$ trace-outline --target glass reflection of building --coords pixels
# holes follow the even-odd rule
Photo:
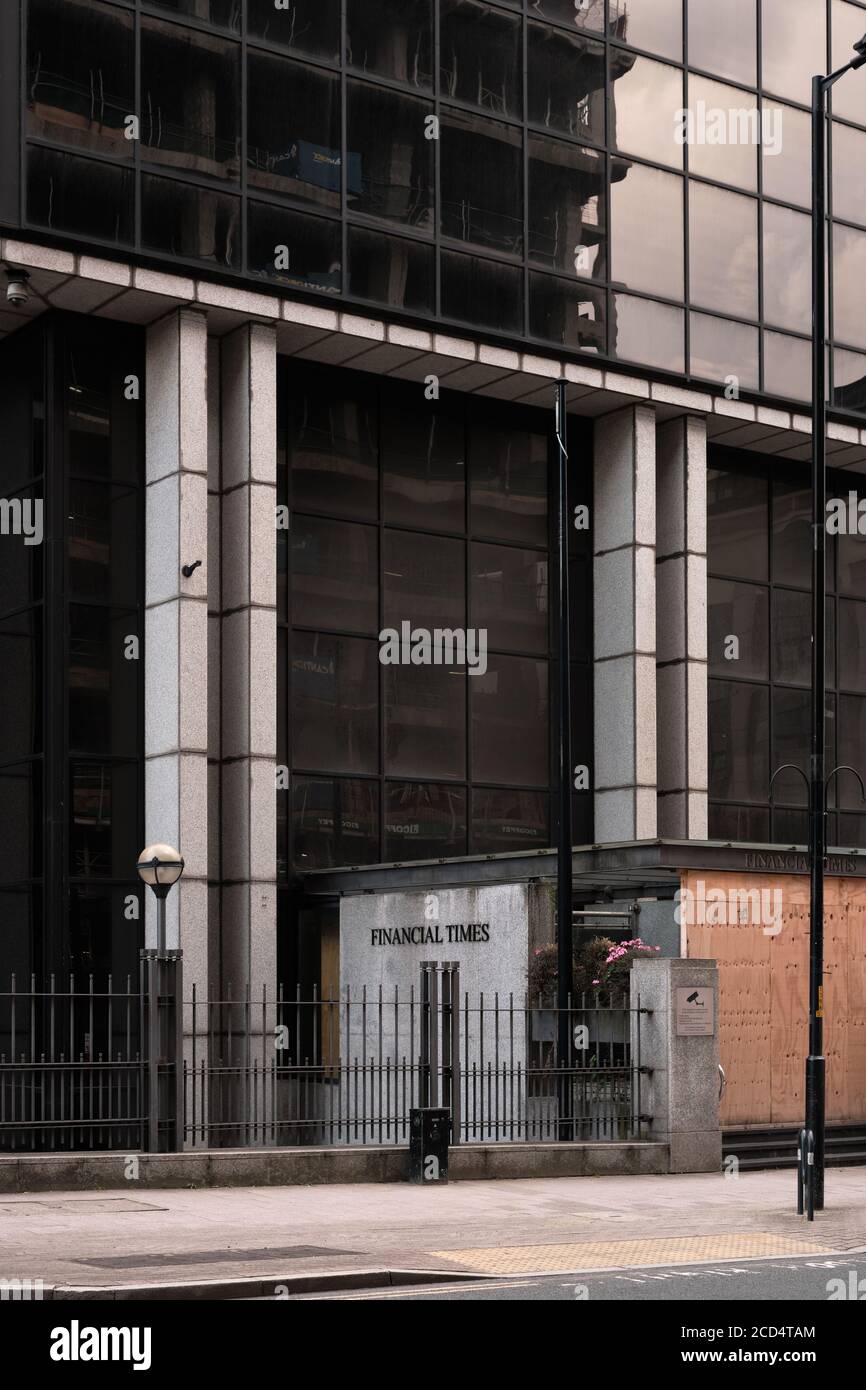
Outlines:
[[[296,0],[278,11],[270,0],[134,4],[123,0],[28,0],[24,225],[293,288],[657,368],[711,383],[736,374],[741,388],[796,401],[808,398],[808,85],[816,53],[840,56],[865,27],[860,0],[687,0],[661,0],[346,0]],[[833,93],[833,401],[844,409],[861,409],[866,375],[866,334],[856,292],[866,240],[866,195],[858,175],[866,147],[866,108],[856,82]],[[781,144],[676,142],[682,108],[762,113],[764,135],[780,121]],[[138,139],[128,139],[130,114],[138,111]]]

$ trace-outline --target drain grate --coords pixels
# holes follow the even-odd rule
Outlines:
[[[222,1249],[165,1254],[114,1256],[76,1260],[76,1264],[99,1268],[125,1269],[132,1268],[159,1268],[200,1264],[213,1264],[234,1261],[252,1261],[358,1255],[357,1251],[310,1246],[290,1246],[278,1248]]]

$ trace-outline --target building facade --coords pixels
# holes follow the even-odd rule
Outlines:
[[[437,894],[553,881],[557,661],[550,581],[555,519],[554,383],[569,384],[575,884],[579,910],[618,910],[620,936],[640,934],[672,955],[699,949],[675,913],[675,893],[702,873],[741,885],[782,884],[787,911],[804,886],[805,785],[779,765],[809,766],[810,76],[843,63],[866,23],[859,0],[394,0],[6,0],[0,14],[0,261],[27,292],[0,306],[0,469],[4,506],[0,616],[4,685],[0,968],[20,976],[129,974],[155,931],[134,868],[143,844],[167,840],[183,850],[186,872],[169,901],[169,932],[203,998],[234,988],[341,988],[340,901],[361,894]],[[856,75],[834,90],[830,128],[829,491],[857,506],[866,469],[866,81]],[[829,567],[828,764],[866,769],[866,540],[855,527],[832,538]],[[856,781],[840,775],[831,786],[829,837],[846,927],[837,969],[848,1077],[837,1117],[866,1119],[865,940],[858,904],[866,821]],[[807,980],[802,923],[792,908],[790,982],[738,1012],[738,969],[766,982],[780,969],[775,936],[700,940],[700,953],[724,960],[720,1024],[744,1057],[770,1037],[799,1048],[794,1009]],[[794,1080],[783,1094],[738,1096],[736,1122],[782,1122],[799,1104]],[[353,950],[353,986],[388,980],[371,941],[369,971]],[[526,915],[526,952],[554,931]],[[500,987],[525,988],[522,966]]]

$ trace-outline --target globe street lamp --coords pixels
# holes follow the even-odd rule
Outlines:
[[[826,471],[826,375],[825,350],[826,286],[826,112],[828,92],[845,73],[866,65],[866,36],[853,46],[856,56],[840,69],[827,76],[814,76],[812,86],[812,374],[813,378],[812,421],[813,442],[812,467],[813,532],[810,805],[810,933],[809,1044],[805,1078],[806,1101],[805,1128],[801,1150],[811,1147],[808,1163],[814,1209],[823,1209],[824,1189],[825,1059],[823,1055],[823,935],[824,869],[826,850],[825,702]]]
[[[167,844],[155,844],[147,848],[141,853],[137,866],[138,873],[143,882],[152,888],[157,900],[157,954],[159,958],[164,958],[166,951],[166,899],[171,889],[180,878],[184,869],[184,860],[177,850]]]

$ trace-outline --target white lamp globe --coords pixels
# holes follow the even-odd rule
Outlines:
[[[175,884],[181,876],[184,868],[184,860],[177,850],[167,844],[154,844],[142,851],[137,866],[138,873],[144,883],[154,888],[160,887],[169,888]]]

